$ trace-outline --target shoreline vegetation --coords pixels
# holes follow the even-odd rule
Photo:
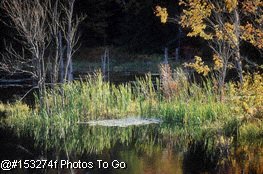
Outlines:
[[[230,82],[226,83],[224,87],[224,94],[223,98],[219,96],[216,84],[213,78],[205,77],[199,82],[194,81],[190,82],[188,74],[181,69],[177,69],[172,72],[169,66],[163,65],[160,67],[161,77],[153,80],[151,74],[147,74],[144,78],[137,78],[135,82],[129,82],[116,85],[103,80],[103,76],[99,71],[79,81],[75,81],[51,88],[46,90],[45,103],[44,107],[40,107],[37,103],[33,108],[23,103],[19,102],[12,104],[0,104],[1,126],[12,130],[19,136],[27,136],[34,137],[40,145],[44,145],[47,149],[61,146],[59,141],[76,143],[81,140],[74,140],[74,136],[84,134],[80,137],[85,137],[83,130],[83,126],[76,124],[79,122],[85,122],[95,120],[125,118],[131,116],[139,116],[143,118],[157,118],[163,121],[158,129],[159,134],[165,139],[173,137],[179,141],[183,139],[190,141],[204,141],[211,138],[220,144],[228,145],[232,144],[245,145],[251,144],[262,147],[263,131],[263,77],[259,74],[250,74],[244,75],[244,82],[241,87],[238,83]],[[129,138],[136,126],[129,127],[125,130],[124,128],[104,128],[100,127],[84,126],[84,129],[90,130],[89,135],[84,139],[91,138],[93,142],[89,140],[90,144],[85,148],[77,147],[81,151],[101,152],[104,148],[109,148],[114,138],[118,135],[122,143],[126,143],[130,142]],[[109,130],[111,134],[105,131],[102,139],[106,137],[107,140],[96,140],[96,135],[102,133],[102,129]],[[67,151],[74,151],[77,145],[67,145]],[[36,104],[39,97],[35,96]],[[97,148],[100,141],[104,142]]]

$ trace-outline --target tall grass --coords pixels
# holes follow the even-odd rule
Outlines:
[[[258,116],[253,120],[257,124],[252,124],[251,121],[244,120],[244,117],[240,117],[241,112],[238,114],[232,110],[238,108],[242,111],[242,106],[236,105],[236,102],[232,102],[233,94],[230,90],[226,92],[227,98],[224,102],[220,101],[211,79],[206,79],[198,83],[194,82],[190,83],[188,76],[182,69],[178,69],[174,72],[163,69],[162,74],[160,79],[155,79],[149,74],[142,78],[137,78],[135,82],[131,82],[117,85],[104,81],[101,73],[98,72],[88,76],[84,79],[50,89],[46,90],[46,105],[42,108],[36,105],[34,109],[30,109],[20,104],[8,107],[8,111],[1,111],[5,107],[0,107],[0,112],[10,115],[6,121],[7,125],[17,128],[17,133],[21,130],[27,130],[36,136],[45,133],[40,137],[47,137],[54,133],[58,136],[63,138],[74,130],[72,126],[77,125],[78,122],[85,122],[90,120],[94,120],[120,118],[132,116],[145,117],[153,117],[162,119],[165,124],[172,125],[178,125],[186,129],[185,131],[192,136],[200,137],[204,134],[208,136],[223,134],[228,137],[237,135],[243,139],[248,136],[253,137],[258,137],[262,136],[262,116]],[[45,129],[41,134],[39,129]],[[165,132],[172,131],[170,128]]]
[[[46,90],[45,107],[41,108],[37,106],[32,111],[33,115],[38,115],[44,119],[51,119],[55,117],[60,117],[72,123],[80,121],[84,121],[108,118],[118,118],[130,116],[153,117],[160,117],[167,121],[177,121],[185,124],[190,123],[196,124],[208,121],[214,121],[219,118],[227,115],[228,106],[217,101],[217,97],[213,91],[212,84],[208,79],[202,86],[189,82],[186,74],[180,68],[173,74],[163,74],[168,72],[163,71],[162,75],[167,78],[155,79],[149,74],[142,78],[137,78],[135,82],[116,85],[109,82],[104,81],[101,73],[96,73],[88,76],[84,79],[50,89]]]
[[[208,80],[204,82],[203,87],[194,83],[189,82],[186,74],[180,68],[173,74],[166,74],[164,70],[162,76],[166,76],[166,78],[156,79],[152,79],[150,73],[143,78],[137,78],[135,82],[116,85],[104,81],[101,73],[96,73],[88,76],[84,79],[68,84],[63,84],[47,91],[46,102],[46,107],[35,110],[41,117],[51,119],[54,117],[61,117],[71,123],[109,118],[120,118],[129,116],[150,117],[156,117],[161,118],[165,121],[170,122],[174,122],[185,124],[198,124],[215,121],[220,118],[229,116],[229,107],[218,101],[216,96],[212,88],[212,83]]]

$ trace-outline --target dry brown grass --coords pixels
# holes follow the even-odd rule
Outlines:
[[[161,88],[166,99],[171,99],[178,91],[178,87],[177,82],[173,79],[172,75],[172,71],[169,65],[170,64],[161,64],[160,67],[161,78],[162,86]]]

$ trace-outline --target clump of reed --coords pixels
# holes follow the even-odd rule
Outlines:
[[[161,79],[152,79],[150,73],[143,78],[139,78],[134,82],[116,85],[109,82],[104,81],[102,74],[98,72],[92,75],[87,76],[86,79],[81,80],[55,87],[46,91],[45,102],[45,107],[41,108],[37,106],[32,111],[32,115],[38,115],[42,118],[46,118],[49,120],[56,117],[64,119],[71,123],[81,121],[85,121],[97,119],[112,118],[117,118],[130,116],[153,117],[160,117],[166,121],[174,121],[186,124],[200,124],[209,121],[214,121],[221,117],[226,116],[228,107],[217,101],[212,90],[212,84],[208,80],[203,87],[194,83],[190,83],[186,74],[179,68],[172,74],[169,66],[161,66]]]
[[[47,89],[45,99],[45,107],[41,108],[37,105],[31,109],[27,109],[22,112],[18,111],[24,108],[18,105],[15,107],[20,108],[12,111],[7,121],[8,125],[19,127],[20,130],[40,129],[44,125],[47,129],[57,127],[62,129],[56,129],[55,133],[64,136],[68,133],[70,127],[78,122],[83,122],[93,120],[119,118],[131,116],[161,118],[165,123],[183,126],[189,130],[189,134],[194,135],[197,128],[201,130],[197,132],[208,132],[212,135],[222,132],[227,136],[231,137],[239,133],[240,137],[253,134],[257,137],[262,134],[262,116],[260,116],[260,97],[253,95],[247,101],[249,105],[253,105],[253,97],[257,99],[257,115],[250,119],[251,115],[246,119],[242,115],[245,111],[236,99],[240,98],[237,94],[242,94],[241,98],[248,99],[244,95],[249,88],[248,84],[243,87],[243,93],[230,82],[226,91],[225,101],[220,101],[212,79],[206,79],[198,83],[189,81],[188,74],[181,69],[176,69],[173,73],[168,65],[160,65],[161,78],[153,79],[150,73],[143,78],[137,78],[135,82],[130,82],[122,84],[116,85],[103,80],[102,74],[98,72],[88,76],[84,79],[52,88]],[[262,90],[256,90],[256,94],[261,94]],[[253,127],[252,120],[256,123],[256,127]],[[235,110],[240,111],[236,114]],[[48,136],[48,132],[44,135]],[[253,88],[258,86],[254,85]]]
[[[42,113],[47,114],[46,116],[51,117],[58,114],[73,121],[109,118],[114,118],[123,117],[128,115],[134,112],[136,106],[134,102],[131,84],[128,83],[126,84],[115,85],[108,82],[103,81],[103,77],[101,73],[96,73],[92,76],[91,74],[81,81],[76,81],[69,84],[64,84],[53,89],[47,92],[46,101],[47,106]]]

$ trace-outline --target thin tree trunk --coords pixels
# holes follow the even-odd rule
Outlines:
[[[108,80],[108,75],[106,75],[106,66],[108,70],[108,74],[109,72],[109,52],[108,48],[105,48],[104,54],[101,56],[101,66],[103,77],[104,80]]]
[[[164,52],[164,64],[168,64],[168,49],[169,48],[165,47]]]
[[[65,77],[64,75],[65,80],[71,81],[73,79],[72,76],[72,67],[70,69],[70,66],[72,66],[72,45],[73,33],[74,32],[72,26],[73,9],[75,0],[72,0],[68,2],[69,4],[69,9],[67,19],[67,28],[68,26],[66,33],[66,39],[67,49],[66,54],[67,60],[65,70]],[[68,76],[68,80],[67,78]]]
[[[64,77],[64,81],[70,80],[66,78],[70,77],[69,74],[69,69],[70,71],[69,67],[71,60],[71,52],[70,54],[71,46],[70,42],[67,38],[67,44],[66,59],[66,64]]]
[[[179,62],[179,47],[177,47],[175,51],[175,59],[176,63]]]
[[[73,68],[72,61],[72,57],[70,57],[69,65],[68,70],[68,81],[73,81]]]
[[[103,55],[101,57],[101,68],[104,81],[105,79],[106,65],[106,59],[105,54],[106,50],[105,50]]]
[[[59,19],[58,10],[58,0],[56,0],[55,4],[54,5],[53,12],[51,17],[53,18],[52,21],[51,31],[53,31],[53,35],[55,42],[55,52],[53,64],[53,71],[52,78],[53,76],[51,83],[53,84],[58,82],[59,70],[59,64],[60,58],[59,60],[60,49],[60,45],[59,41],[61,36],[59,36],[59,27],[57,23],[58,17]]]
[[[239,14],[237,9],[235,9],[234,12],[234,16],[235,22],[234,24],[236,40],[235,47],[235,55],[236,67],[238,72],[239,80],[242,85],[243,81],[242,66],[242,62],[240,52],[240,19]]]
[[[55,39],[55,57],[53,63],[53,67],[52,78],[51,83],[53,84],[58,82],[58,69],[59,63],[58,65],[59,61],[59,50],[60,52],[59,47],[59,40],[57,36]]]
[[[41,78],[42,80],[41,73],[41,65],[40,67],[41,63],[40,60],[36,59],[37,61],[37,66],[36,64],[37,69],[36,72],[37,70],[37,75],[38,89],[39,97],[40,107],[42,107],[44,102],[43,101],[42,90],[43,92],[42,85]]]
[[[182,31],[181,27],[179,27],[178,42],[178,47],[176,48],[175,55],[175,61],[178,62],[179,62],[180,58],[180,51],[181,43]]]
[[[240,59],[240,53],[241,52],[237,51],[235,59],[236,62],[236,66],[239,78],[239,81],[242,85],[243,83],[243,77],[242,70],[243,72],[242,65],[242,61]]]
[[[110,74],[109,76],[110,71],[109,73],[110,69],[109,71],[110,66],[109,68],[110,64],[110,57],[109,50],[108,48],[108,53],[107,66],[107,72],[108,70],[107,77],[108,82],[110,79]]]
[[[62,35],[60,31],[59,32],[58,38],[59,36],[58,41],[59,39],[59,67],[60,79],[60,83],[64,83],[64,65],[63,52],[62,39]]]

